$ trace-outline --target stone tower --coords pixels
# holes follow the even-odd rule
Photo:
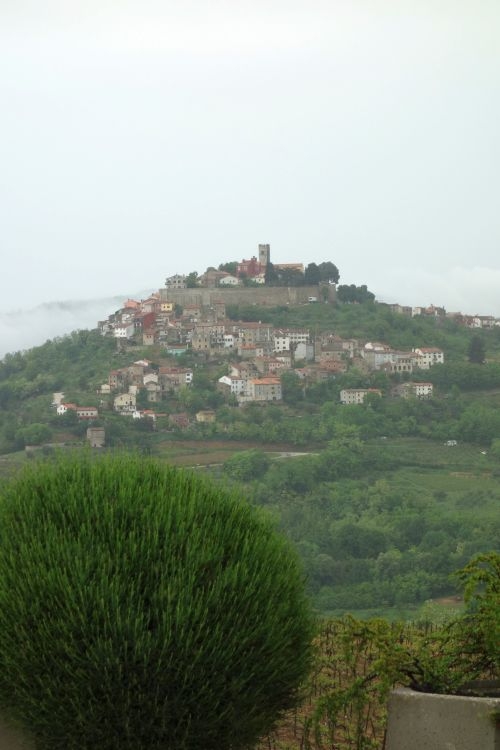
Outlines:
[[[258,255],[259,263],[263,266],[267,266],[270,262],[270,244],[258,244]]]

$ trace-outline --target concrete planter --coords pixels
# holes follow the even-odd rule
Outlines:
[[[34,750],[34,745],[25,738],[22,733],[8,726],[0,719],[0,750]]]
[[[387,732],[385,750],[500,750],[500,698],[485,698],[435,694],[418,692],[408,689],[395,689],[389,699]]]

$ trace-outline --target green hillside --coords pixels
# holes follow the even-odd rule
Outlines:
[[[402,377],[375,371],[367,374],[355,368],[321,383],[299,381],[293,370],[282,375],[283,402],[237,408],[226,403],[216,388],[217,378],[227,371],[229,356],[221,354],[211,359],[191,351],[174,360],[158,347],[117,347],[115,340],[93,331],[80,331],[25,352],[9,355],[0,363],[0,477],[7,477],[27,460],[24,445],[38,445],[41,456],[60,445],[70,449],[83,445],[88,423],[79,422],[73,412],[58,418],[52,405],[53,391],[64,391],[66,400],[100,408],[98,425],[106,427],[106,446],[154,454],[168,462],[208,469],[222,481],[239,484],[251,502],[264,506],[297,545],[306,566],[309,590],[317,609],[323,612],[407,613],[427,600],[454,595],[450,573],[467,562],[473,553],[500,548],[500,329],[474,332],[445,319],[420,316],[411,318],[389,312],[386,306],[371,302],[353,305],[305,305],[294,308],[230,308],[227,313],[235,320],[258,320],[289,327],[309,327],[314,337],[327,330],[341,336],[383,342],[400,349],[434,345],[445,351],[445,363],[420,373],[419,379],[434,383],[434,397],[427,401],[391,398],[391,387]],[[97,392],[112,368],[124,367],[145,356],[156,366],[184,363],[194,370],[193,384],[153,407],[165,415],[156,421],[127,419],[113,412]],[[346,406],[339,403],[340,389],[347,387],[376,387],[384,396],[369,398],[361,405]],[[168,423],[168,415],[183,411],[191,417],[205,407],[215,411],[216,422],[200,425],[193,419],[184,430]],[[472,340],[479,338],[485,353],[485,364],[469,363]]]

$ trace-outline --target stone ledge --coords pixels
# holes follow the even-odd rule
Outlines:
[[[385,750],[500,750],[500,698],[482,698],[469,696],[441,695],[419,692],[408,689],[395,689],[390,695],[388,709],[388,723]]]

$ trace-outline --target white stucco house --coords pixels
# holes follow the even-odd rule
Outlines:
[[[428,369],[436,364],[444,364],[444,353],[441,349],[434,347],[419,347],[412,350],[421,357],[419,365],[420,369]]]
[[[230,275],[229,275],[222,277],[219,281],[219,286],[227,287],[236,286],[240,285],[240,281],[236,276]]]
[[[127,322],[123,322],[120,324],[115,325],[113,333],[114,337],[120,339],[129,339],[133,337],[135,330],[135,326],[132,320]]]

